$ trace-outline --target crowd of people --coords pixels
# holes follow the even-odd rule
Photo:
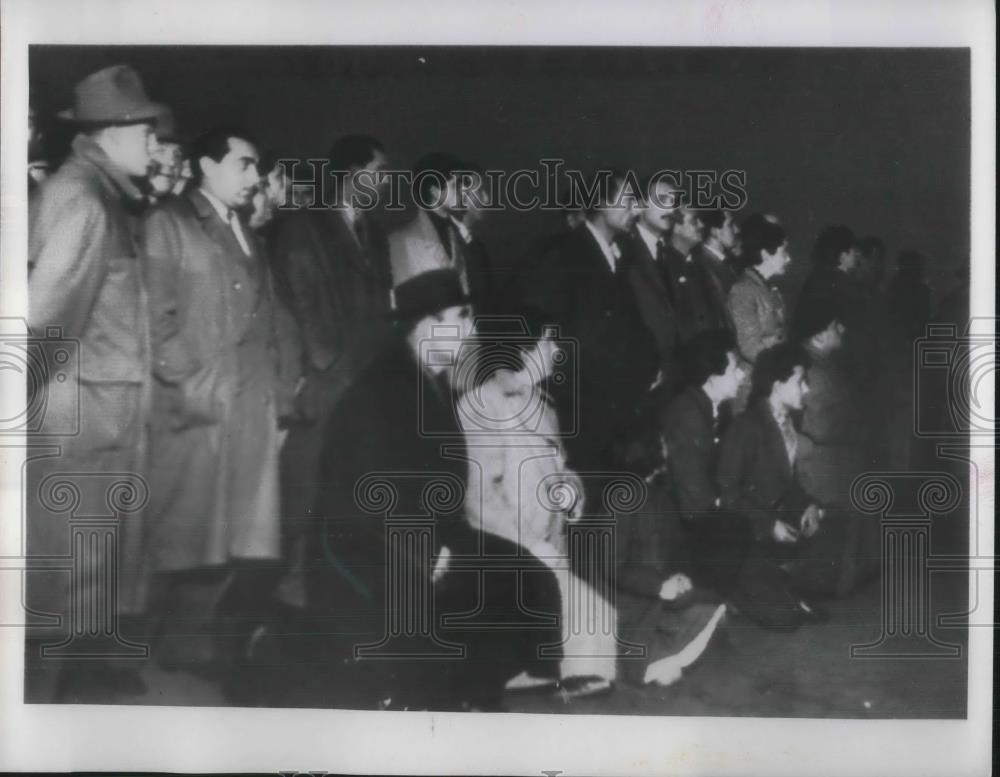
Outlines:
[[[410,221],[389,229],[377,211],[356,207],[354,187],[389,167],[389,154],[375,137],[353,134],[333,141],[328,168],[340,174],[339,203],[306,208],[281,164],[240,127],[218,127],[191,139],[180,133],[167,106],[151,101],[133,68],[118,65],[90,75],[76,86],[74,105],[61,117],[78,128],[69,157],[51,173],[35,133],[30,151],[29,326],[40,337],[54,328],[80,345],[79,435],[57,438],[61,455],[29,461],[28,544],[31,555],[69,554],[65,516],[37,497],[38,487],[52,472],[74,473],[84,500],[102,499],[100,473],[139,473],[148,485],[148,503],[121,521],[117,558],[119,626],[124,639],[148,644],[159,667],[209,676],[234,703],[256,703],[245,680],[267,639],[309,642],[318,661],[339,665],[374,709],[499,709],[505,692],[550,690],[567,700],[612,691],[616,682],[674,684],[735,612],[766,628],[790,630],[825,620],[824,598],[844,595],[877,565],[877,548],[866,548],[849,497],[851,480],[864,469],[908,466],[907,360],[932,311],[922,256],[907,250],[888,284],[885,244],[836,224],[819,232],[805,285],[793,301],[776,284],[796,258],[779,215],[690,208],[669,181],[653,179],[633,193],[620,173],[601,178],[590,203],[565,205],[559,226],[520,261],[498,262],[483,236],[484,211],[461,184],[473,165],[445,152],[426,155],[415,166],[433,208],[416,208]],[[27,682],[35,700],[78,701],[104,689],[139,695],[144,684],[132,661],[39,661],[43,629],[27,640]],[[29,579],[28,603],[36,613],[68,612],[68,576],[38,572]],[[56,425],[67,399],[54,392],[44,421]],[[626,485],[637,498],[615,501],[614,488]]]

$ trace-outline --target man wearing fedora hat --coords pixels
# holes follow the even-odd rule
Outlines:
[[[560,642],[559,627],[503,628],[519,612],[515,579],[522,581],[522,605],[533,612],[559,613],[557,581],[537,559],[507,540],[471,528],[463,511],[468,469],[467,448],[455,407],[471,328],[470,301],[455,270],[444,268],[422,272],[395,286],[394,333],[345,394],[326,425],[315,514],[310,533],[307,585],[309,613],[326,625],[330,655],[344,657],[357,675],[344,681],[355,686],[368,666],[367,701],[396,709],[496,709],[506,682],[537,660],[539,644]],[[396,518],[404,525],[417,519],[434,524],[430,534],[414,544],[404,542],[396,553],[387,546]],[[485,571],[476,566],[483,556],[516,556],[521,571]],[[381,486],[393,495],[384,515],[372,515],[368,497]],[[392,631],[394,623],[420,624],[407,630],[410,637],[426,626],[425,640],[416,646]],[[477,622],[495,624],[484,628],[448,622],[477,612]],[[384,632],[389,638],[373,649],[378,660],[365,660]],[[404,585],[404,599],[394,598],[399,589],[393,580]],[[400,581],[398,564],[412,571]],[[463,645],[464,657],[453,656],[455,645]],[[418,613],[406,607],[421,602],[426,603]],[[411,649],[421,655],[402,656]]]
[[[43,436],[65,434],[60,422],[79,413],[79,434],[51,438],[60,455],[28,462],[28,552],[33,556],[70,555],[66,515],[49,510],[38,497],[38,486],[52,472],[67,473],[80,493],[81,504],[104,501],[102,474],[112,473],[144,474],[150,371],[147,300],[136,244],[134,217],[144,198],[132,179],[146,175],[156,122],[166,107],[150,100],[136,71],[120,64],[92,74],[76,85],[73,106],[59,115],[79,127],[69,158],[41,187],[31,210],[28,265],[29,327],[36,338],[56,337],[79,344],[79,372],[75,391],[51,390],[40,432]],[[25,685],[40,701],[80,699],[96,686],[134,692],[142,689],[138,675],[115,666],[134,662],[64,662],[41,659],[30,642]],[[141,609],[144,590],[141,579],[141,512],[121,520],[118,536],[118,602],[121,612],[132,613]],[[70,615],[69,574],[39,574],[28,579],[28,602],[35,611],[60,615],[64,624]],[[72,601],[102,595],[92,581]],[[96,569],[82,579],[93,581],[109,570]],[[46,641],[58,641],[58,635],[48,631]]]

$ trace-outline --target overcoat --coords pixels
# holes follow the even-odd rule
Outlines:
[[[71,156],[34,196],[30,216],[28,275],[28,325],[46,370],[29,374],[29,406],[40,408],[37,428],[31,428],[33,442],[53,445],[30,455],[26,473],[27,545],[29,556],[66,556],[70,555],[70,524],[73,514],[99,516],[119,513],[118,542],[119,605],[124,612],[141,608],[144,589],[140,577],[146,443],[145,427],[148,411],[150,358],[147,303],[136,238],[137,215],[143,197],[128,177],[94,141],[82,134],[73,139]],[[69,570],[29,573],[28,598],[31,607],[42,612],[67,614]],[[69,479],[78,496],[74,506],[52,499],[57,482]],[[120,511],[111,510],[118,482],[127,482],[135,500]]]
[[[245,256],[233,231],[197,188],[152,210],[145,223],[145,259],[150,288],[155,383],[151,435],[150,555],[154,570],[180,570],[227,563],[231,559],[275,559],[280,555],[278,461],[281,439],[277,419],[291,403],[295,377],[282,354],[285,311],[275,299],[273,284],[260,245],[245,224],[243,228],[251,253]]]

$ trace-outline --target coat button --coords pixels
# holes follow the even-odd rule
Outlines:
[[[683,275],[679,277],[679,283],[685,283],[688,281],[687,280],[686,276],[683,276]]]
[[[233,283],[233,288],[236,290],[240,290],[242,287],[242,283],[238,281]]]

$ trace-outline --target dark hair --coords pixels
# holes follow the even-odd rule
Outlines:
[[[742,260],[745,266],[757,267],[764,261],[760,251],[765,251],[769,254],[774,254],[787,240],[786,232],[781,225],[768,220],[763,214],[756,213],[746,219],[741,229],[741,236],[743,249]]]
[[[699,215],[703,223],[703,239],[707,239],[710,235],[713,229],[721,229],[724,225],[727,217],[732,212],[720,209],[709,210],[701,211]]]
[[[385,152],[382,144],[375,138],[366,134],[350,134],[341,137],[334,141],[329,150],[328,155],[330,166],[330,171],[334,173],[344,173],[353,168],[363,168],[374,158],[376,152]]]
[[[729,362],[727,354],[737,352],[736,340],[730,331],[720,329],[703,331],[697,334],[681,347],[679,356],[683,374],[684,386],[701,386],[713,375],[724,375]]]
[[[814,261],[818,265],[830,267],[838,267],[841,255],[857,245],[857,240],[853,231],[845,225],[833,225],[825,228],[821,231],[817,238],[813,254]]]
[[[420,203],[425,206],[431,204],[430,187],[435,186],[443,189],[449,179],[461,172],[466,170],[465,164],[455,155],[445,152],[432,152],[421,157],[414,166],[413,172],[415,178],[420,177],[418,191]]]
[[[775,382],[786,382],[793,374],[795,367],[809,368],[810,358],[804,348],[800,344],[786,342],[771,347],[759,353],[753,367],[749,403],[755,403],[769,397]]]
[[[670,176],[666,175],[662,172],[652,173],[644,177],[640,183],[640,191],[638,192],[646,205],[657,199],[655,191],[657,186],[664,185],[668,187],[673,191],[681,191],[682,187],[675,182]]]
[[[190,146],[188,156],[191,166],[192,180],[195,184],[200,183],[203,177],[203,171],[200,164],[202,158],[207,157],[217,162],[221,161],[230,151],[229,138],[237,138],[256,145],[252,135],[241,128],[233,126],[220,126],[207,131],[195,139]]]
[[[634,183],[634,179],[624,172],[615,169],[601,168],[595,177],[594,193],[597,195],[589,202],[584,203],[584,209],[588,217],[601,208],[615,205],[624,187],[628,184]],[[638,196],[641,192],[632,190]]]

